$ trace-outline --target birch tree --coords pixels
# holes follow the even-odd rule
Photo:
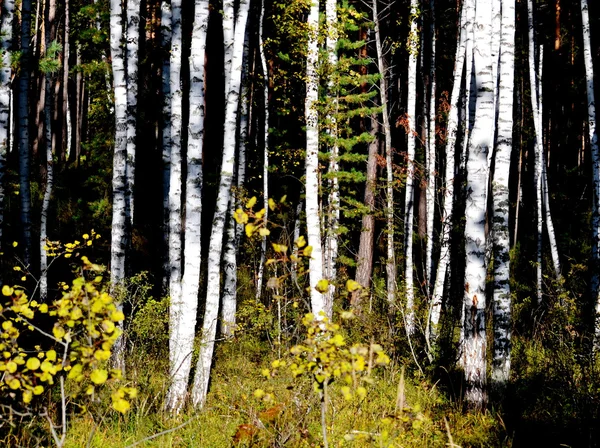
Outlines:
[[[234,39],[229,88],[225,112],[224,144],[219,186],[209,246],[208,260],[207,291],[202,331],[202,341],[192,391],[192,401],[195,406],[200,407],[204,405],[207,393],[216,333],[217,322],[220,300],[220,265],[222,252],[224,229],[232,182],[235,156],[237,123],[243,61],[244,40],[250,4],[248,0],[240,0],[235,26]]]
[[[405,270],[406,316],[405,323],[407,334],[412,335],[416,329],[414,302],[413,267],[413,225],[414,203],[415,152],[416,140],[416,107],[417,81],[416,77],[417,69],[418,38],[417,31],[417,24],[418,4],[417,0],[411,0],[410,15],[410,32],[408,40],[408,48],[409,56],[407,82],[408,86],[407,101],[407,113],[405,126],[408,134],[407,155],[407,172],[405,196],[405,230],[404,234],[405,240]]]
[[[321,238],[321,231],[319,207],[319,174],[318,169],[319,133],[318,125],[319,116],[317,108],[319,83],[318,70],[318,54],[319,2],[315,0],[311,4],[307,21],[308,29],[308,40],[306,82],[305,114],[306,130],[305,188],[306,200],[306,218],[308,245],[312,247],[312,255],[309,261],[309,277],[311,308],[312,313],[319,319],[323,312],[326,316],[331,306],[326,302],[325,290],[319,286],[318,291],[318,284],[323,278],[323,252]]]
[[[12,94],[11,87],[11,54],[13,42],[12,30],[14,7],[14,0],[3,1],[0,19],[0,32],[3,38],[1,43],[0,88],[0,251],[3,247],[2,242],[2,238],[4,230],[4,200],[5,196],[4,183],[4,179],[6,160],[12,133],[12,124],[10,119],[11,101]]]
[[[516,14],[514,0],[502,0],[500,45],[499,86],[497,136],[493,181],[492,185],[493,203],[494,282],[493,303],[494,341],[491,378],[493,386],[503,388],[509,379],[511,357],[510,352],[511,326],[510,264],[509,207],[509,186],[510,164],[512,149],[513,120],[514,64]]]
[[[169,205],[169,267],[170,271],[169,286],[170,305],[169,316],[169,355],[170,375],[172,383],[166,401],[167,409],[178,410],[181,405],[181,400],[187,386],[187,382],[182,374],[183,364],[192,353],[183,353],[180,346],[181,337],[180,333],[183,310],[182,295],[182,220],[181,212],[182,192],[182,94],[181,77],[182,55],[182,29],[181,0],[171,0],[171,45],[169,78],[170,104],[170,126]]]
[[[269,106],[268,102],[269,96],[269,88],[267,62],[264,50],[263,27],[265,8],[264,0],[263,0],[259,22],[259,54],[261,67],[263,75],[263,97],[264,123],[263,140],[262,144],[263,148],[263,171],[262,175],[263,183],[263,199],[265,212],[263,216],[263,221],[265,228],[268,221],[269,213],[269,209],[268,205],[269,201]],[[261,241],[261,252],[258,270],[258,274],[256,296],[258,300],[261,296],[264,275],[267,241],[267,236],[263,235]]]
[[[169,393],[169,406],[174,410],[179,411],[184,403],[190,374],[195,333],[201,262],[201,223],[202,201],[202,160],[204,125],[204,65],[209,11],[208,0],[196,0],[190,58],[190,88],[189,97],[190,105],[188,142],[186,155],[187,161],[185,201],[185,235],[184,266],[180,301],[171,303],[171,313],[178,318],[176,333],[178,338],[172,345],[172,381]]]
[[[126,29],[126,77],[127,99],[127,149],[126,178],[127,222],[127,227],[131,232],[134,216],[134,197],[135,167],[137,128],[138,74],[138,58],[140,31],[140,0],[127,0],[126,13],[127,24]]]
[[[595,312],[595,325],[594,350],[597,352],[600,347],[600,299],[599,288],[600,282],[598,270],[600,263],[600,159],[598,140],[598,133],[596,117],[594,82],[594,71],[591,46],[589,15],[589,9],[587,0],[580,0],[582,19],[582,24],[584,51],[584,58],[586,77],[586,86],[588,110],[588,128],[592,162],[593,184],[592,227],[592,261],[593,271],[591,284],[593,297],[596,301]]]
[[[232,211],[238,209],[240,205],[240,196],[244,187],[246,168],[246,147],[248,135],[249,119],[249,110],[251,98],[250,91],[247,80],[249,59],[249,26],[245,39],[241,94],[238,150],[237,177],[236,185],[238,194],[230,197],[229,213],[225,248],[225,252],[223,257],[224,271],[223,290],[221,312],[221,335],[225,337],[232,337],[236,326],[237,290],[237,257],[241,238],[245,225],[236,223]],[[266,238],[262,238],[265,246],[261,246],[261,263],[265,263],[262,255],[266,249]],[[261,16],[264,12],[264,1]],[[265,214],[268,209],[265,205]],[[257,298],[259,291],[257,289]]]
[[[325,234],[323,275],[329,282],[326,294],[327,315],[331,317],[333,309],[334,282],[336,277],[336,265],[338,254],[339,238],[340,200],[339,181],[338,177],[339,167],[338,127],[337,123],[338,101],[333,78],[333,73],[337,68],[338,61],[337,50],[337,27],[338,23],[337,16],[337,0],[326,0],[325,6],[326,24],[326,48],[330,74],[327,82],[329,99],[328,132],[330,140],[329,148],[329,165],[328,169],[329,179],[329,187],[328,208],[325,218],[326,226],[324,230]]]
[[[436,61],[435,0],[430,0],[429,5],[430,22],[429,26],[430,44],[429,79],[429,99],[427,125],[426,152],[427,160],[426,166],[427,172],[427,181],[426,192],[427,206],[425,268],[425,276],[427,292],[429,296],[430,290],[430,285],[432,274],[433,250],[433,238],[436,195],[436,83]]]
[[[52,137],[52,75],[59,67],[57,61],[57,54],[59,47],[57,43],[52,43],[52,37],[51,33],[54,28],[54,24],[56,15],[56,0],[47,0],[45,7],[44,16],[45,24],[44,33],[45,58],[40,64],[43,72],[45,72],[45,81],[46,85],[45,92],[44,117],[45,137],[46,183],[41,207],[40,230],[39,244],[40,254],[40,276],[39,280],[40,298],[44,301],[47,297],[48,289],[47,278],[48,260],[46,248],[47,246],[47,238],[48,214],[52,192],[54,187],[54,164],[53,160],[54,146],[54,141]]]
[[[455,171],[456,171],[455,154],[459,124],[459,103],[461,96],[461,87],[466,55],[466,46],[467,34],[472,32],[472,24],[469,19],[471,3],[467,1],[462,6],[459,37],[456,48],[452,90],[451,94],[446,135],[446,151],[443,195],[442,199],[443,203],[440,254],[436,272],[428,322],[428,327],[425,334],[430,353],[435,344],[439,331],[438,327],[441,314],[445,281],[451,256],[450,251],[450,242],[453,220]]]
[[[529,36],[528,48],[529,52],[528,57],[530,89],[535,139],[534,143],[535,151],[534,179],[536,198],[536,239],[537,243],[536,252],[536,293],[538,304],[542,302],[542,240],[543,236],[542,183],[543,156],[542,135],[542,119],[540,109],[539,99],[540,86],[538,76],[537,65],[535,59],[535,41],[534,28],[533,5],[532,0],[528,0],[527,4],[528,10],[528,16]]]
[[[120,0],[111,0],[110,7],[110,46],[112,63],[114,98],[115,131],[113,165],[113,177],[112,181],[113,193],[113,207],[111,233],[111,259],[110,266],[111,282],[115,285],[121,282],[125,276],[126,224],[126,205],[127,121],[127,90],[125,62],[122,45],[123,29],[122,8]],[[63,88],[67,88],[66,83]]]
[[[466,401],[475,407],[481,408],[486,400],[485,386],[486,380],[486,335],[485,331],[486,283],[486,272],[485,257],[486,241],[485,224],[486,192],[488,180],[487,157],[493,142],[489,130],[493,127],[494,117],[494,85],[492,77],[491,36],[491,0],[478,0],[476,8],[475,25],[474,29],[473,74],[477,92],[473,129],[468,142],[465,225],[465,254],[464,321],[464,338],[462,344],[461,362],[467,385],[465,396]]]
[[[170,273],[170,261],[169,240],[170,228],[169,221],[170,217],[169,200],[170,178],[171,143],[170,82],[170,55],[169,55],[171,44],[171,1],[161,1],[161,43],[164,53],[163,53],[161,86],[162,94],[162,120],[161,124],[162,154],[163,219],[163,241],[164,245],[163,272],[163,290],[169,291]]]

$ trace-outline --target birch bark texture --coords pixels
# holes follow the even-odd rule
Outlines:
[[[319,50],[318,45],[319,15],[319,2],[315,0],[311,5],[307,21],[308,29],[308,42],[307,55],[305,111],[306,133],[305,186],[306,200],[305,198],[308,245],[313,248],[311,257],[309,261],[309,275],[311,310],[317,319],[321,318],[322,313],[327,316],[328,305],[326,301],[326,297],[321,291],[317,290],[317,283],[323,279],[323,251],[322,247],[319,205],[319,173],[318,162],[319,140],[319,114],[317,109],[319,84],[318,65]]]
[[[440,257],[437,267],[425,337],[430,355],[436,347],[436,340],[439,334],[439,325],[442,309],[445,282],[451,257],[450,249],[451,235],[453,222],[455,175],[456,170],[455,157],[457,138],[459,127],[459,102],[461,98],[461,87],[466,56],[466,46],[467,34],[471,32],[471,23],[468,19],[470,3],[466,1],[462,7],[460,23],[460,31],[456,49],[453,79],[453,86],[451,94],[446,135],[446,150],[444,182],[442,199],[443,203],[440,251]]]
[[[405,245],[405,287],[406,301],[405,324],[407,335],[413,335],[416,330],[414,295],[413,264],[413,232],[414,198],[415,158],[416,136],[416,127],[417,65],[418,43],[419,42],[417,24],[418,0],[411,0],[410,15],[410,30],[408,38],[408,48],[409,56],[407,82],[408,86],[407,101],[407,113],[405,126],[408,138],[407,149],[407,171],[405,197],[405,229],[404,233]]]
[[[187,387],[191,370],[200,281],[201,257],[201,226],[203,174],[202,165],[204,127],[204,67],[209,10],[208,0],[196,0],[192,34],[191,51],[189,59],[190,75],[188,139],[186,158],[185,225],[184,265],[180,301],[176,303],[171,302],[171,312],[177,315],[178,325],[176,332],[178,339],[171,344],[173,364],[171,368],[172,381],[169,393],[169,404],[172,410],[180,411],[187,395]]]
[[[243,67],[244,40],[250,4],[249,0],[241,0],[239,6],[235,25],[232,61],[230,69],[230,82],[225,112],[224,144],[219,186],[209,246],[208,260],[207,291],[202,331],[202,341],[192,391],[192,404],[197,407],[202,407],[206,399],[215,341],[217,323],[220,300],[220,270],[224,230],[232,183],[234,166],[241,82]]]
[[[170,118],[169,197],[169,267],[170,271],[169,286],[170,305],[169,318],[169,355],[170,375],[172,383],[166,399],[166,405],[168,409],[177,410],[180,405],[181,396],[187,389],[187,385],[180,373],[185,357],[192,354],[184,354],[180,349],[180,338],[181,318],[183,313],[182,292],[182,209],[182,92],[181,82],[182,50],[182,31],[181,0],[171,0],[171,45],[169,79],[170,101]],[[184,382],[186,387],[182,390]]]
[[[2,248],[2,239],[4,228],[4,201],[5,197],[4,180],[6,165],[6,159],[11,139],[12,131],[12,123],[10,119],[11,101],[12,94],[11,85],[11,54],[13,43],[13,36],[12,29],[14,9],[14,0],[8,0],[3,2],[0,20],[0,32],[3,38],[1,43],[0,76],[0,251]]]
[[[493,141],[489,131],[494,124],[494,85],[492,75],[491,43],[492,39],[492,15],[491,0],[478,0],[476,4],[474,33],[473,38],[473,76],[477,89],[473,129],[468,141],[465,222],[465,278],[463,307],[464,311],[464,336],[462,344],[461,363],[464,371],[467,388],[464,399],[473,407],[482,408],[486,401],[486,333],[485,320],[486,298],[486,268],[485,259],[486,243],[485,220],[487,188],[488,182],[487,156],[492,147]]]
[[[600,156],[598,138],[597,120],[595,102],[594,79],[594,71],[591,46],[588,0],[580,0],[583,30],[584,58],[586,78],[586,86],[588,109],[588,125],[592,164],[593,184],[592,229],[592,256],[593,270],[591,286],[593,296],[596,302],[595,309],[595,326],[594,351],[597,353],[600,348],[600,280],[599,276],[600,258]]]
[[[494,334],[491,379],[493,387],[503,390],[509,378],[511,357],[510,343],[512,326],[511,317],[510,269],[509,200],[509,182],[512,148],[513,122],[514,74],[515,28],[516,16],[515,0],[502,0],[499,73],[497,135],[492,191],[493,199],[493,243],[494,265],[493,316],[493,328]]]
[[[125,278],[126,225],[126,191],[127,133],[127,91],[125,59],[122,44],[123,34],[123,23],[122,6],[120,0],[110,0],[110,45],[112,65],[114,97],[115,132],[112,187],[113,191],[113,207],[111,233],[111,256],[110,271],[112,284],[117,285]],[[67,89],[66,83],[62,88]]]

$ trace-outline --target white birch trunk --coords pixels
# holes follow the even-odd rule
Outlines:
[[[5,196],[4,179],[7,153],[10,147],[12,131],[11,108],[11,76],[12,72],[10,63],[13,40],[12,30],[14,7],[14,0],[8,0],[3,2],[0,20],[0,32],[2,36],[1,47],[0,84],[0,251],[2,247],[1,243],[4,229],[4,200]]]
[[[31,202],[30,179],[30,169],[29,110],[29,102],[28,98],[29,90],[31,55],[31,0],[23,0],[21,4],[21,52],[18,101],[17,114],[19,134],[18,146],[19,150],[19,195],[21,208],[20,218],[24,255],[23,261],[26,266],[30,264],[31,244]]]
[[[305,110],[306,132],[306,156],[305,165],[306,175],[305,179],[306,199],[306,218],[308,245],[313,248],[311,257],[309,261],[309,275],[311,310],[317,319],[322,318],[321,312],[326,315],[328,308],[325,295],[316,290],[317,283],[323,279],[323,253],[321,239],[321,229],[319,203],[319,174],[318,169],[319,133],[318,125],[319,117],[317,108],[319,83],[318,70],[318,52],[319,2],[314,0],[311,5],[307,23],[309,30],[307,58]]]
[[[493,199],[494,286],[493,299],[493,315],[494,335],[491,380],[494,387],[503,389],[509,379],[511,356],[510,344],[512,327],[511,316],[510,274],[509,195],[509,186],[510,164],[512,151],[513,119],[515,27],[516,20],[515,0],[502,0],[502,8],[500,46],[501,50],[499,72],[497,141],[492,189]]]
[[[269,106],[268,102],[269,92],[268,74],[267,63],[264,51],[263,26],[265,7],[263,0],[260,17],[259,28],[259,52],[261,67],[263,74],[264,117],[263,152],[263,199],[265,212],[263,216],[263,222],[266,227],[268,221],[269,209],[268,205],[269,197],[269,178],[268,174],[269,162]],[[256,294],[257,301],[261,297],[265,266],[267,240],[265,234],[261,241],[261,255],[259,263]]]
[[[427,329],[425,335],[427,344],[430,352],[435,348],[435,344],[439,331],[438,327],[441,314],[444,290],[444,286],[450,260],[450,242],[453,218],[455,167],[455,148],[459,123],[459,104],[461,93],[462,76],[465,63],[469,13],[467,2],[462,6],[460,32],[456,50],[452,90],[451,95],[446,137],[446,160],[443,195],[443,202],[440,257],[436,272]]]
[[[484,406],[486,399],[485,385],[486,381],[486,336],[485,319],[486,297],[486,274],[485,257],[486,241],[485,226],[486,192],[488,183],[487,154],[492,149],[493,137],[489,132],[493,125],[494,117],[494,85],[492,77],[491,40],[491,0],[478,0],[477,5],[474,32],[474,50],[473,55],[475,84],[477,88],[476,104],[473,129],[469,139],[467,163],[465,246],[464,338],[462,346],[461,361],[467,385],[465,400],[472,406],[480,408]]]
[[[328,133],[333,143],[329,148],[329,163],[328,172],[330,176],[329,185],[328,211],[326,217],[327,224],[325,230],[324,276],[329,282],[325,302],[327,306],[326,314],[331,317],[333,310],[333,297],[335,292],[336,264],[339,248],[339,241],[340,197],[338,176],[339,168],[339,149],[337,141],[338,135],[337,115],[338,111],[338,101],[333,80],[328,79],[328,96],[330,104],[329,125]],[[331,74],[336,70],[338,61],[337,52],[337,0],[326,0],[326,47]]]
[[[236,326],[237,290],[237,256],[241,238],[244,228],[244,224],[238,224],[233,217],[233,210],[239,209],[240,203],[239,197],[242,192],[245,180],[246,158],[246,144],[248,134],[250,94],[247,81],[249,58],[249,45],[248,26],[244,47],[244,58],[242,78],[239,132],[237,178],[237,195],[230,197],[229,211],[225,252],[223,256],[223,269],[224,273],[221,315],[221,336],[228,338],[233,336]]]
[[[125,64],[122,46],[123,28],[121,2],[117,0],[111,0],[110,27],[110,39],[114,92],[115,114],[115,142],[113,162],[113,209],[111,237],[111,281],[115,285],[121,282],[125,276],[126,219],[126,165],[127,131],[127,100]]]
[[[169,286],[170,305],[169,346],[171,384],[166,399],[167,409],[178,410],[181,405],[181,401],[187,390],[187,382],[183,375],[185,368],[186,358],[191,357],[191,353],[183,353],[180,346],[181,336],[181,317],[188,311],[183,308],[182,295],[182,212],[182,96],[181,76],[182,56],[182,29],[181,0],[171,0],[171,27],[172,25],[169,80],[171,101],[170,117],[171,121],[170,137],[169,218],[169,267],[170,271]]]
[[[40,297],[42,300],[46,300],[48,292],[48,281],[47,277],[48,261],[47,253],[46,249],[47,239],[48,212],[54,183],[53,168],[53,147],[54,141],[52,137],[51,117],[52,109],[52,74],[49,72],[45,74],[45,84],[46,82],[44,111],[45,129],[46,167],[46,184],[41,208],[40,231],[39,243],[40,255],[40,277],[39,281]],[[45,6],[44,17],[45,22],[44,33],[44,41],[46,52],[50,46],[53,39],[50,33],[53,27],[55,18],[56,6],[55,0],[49,0]]]
[[[462,149],[460,155],[460,172],[464,172],[466,168],[468,149],[468,144],[473,125],[474,107],[475,101],[473,98],[472,86],[473,78],[472,74],[473,68],[473,31],[475,19],[475,0],[465,0],[469,5],[467,12],[466,54],[465,69],[465,113],[464,132],[462,144]]]
[[[204,67],[209,10],[207,0],[196,0],[192,37],[191,51],[189,59],[190,69],[190,86],[189,99],[190,111],[188,129],[187,163],[185,205],[185,218],[184,270],[182,279],[181,298],[179,303],[171,302],[172,313],[178,313],[177,341],[173,341],[172,349],[175,353],[171,355],[177,370],[172,373],[171,389],[169,393],[169,404],[172,410],[179,411],[184,403],[191,367],[198,303],[201,261],[201,223],[202,201],[202,161],[204,126]]]
[[[436,197],[436,101],[436,45],[435,22],[435,0],[430,0],[430,34],[431,44],[429,81],[429,92],[427,150],[427,186],[426,190],[427,206],[426,239],[425,268],[426,288],[428,296],[431,292],[432,267],[433,259],[433,243],[434,221]]]
[[[543,235],[542,186],[543,148],[542,144],[541,113],[539,105],[539,93],[540,89],[539,80],[537,76],[535,57],[535,42],[534,31],[533,8],[532,0],[528,0],[528,4],[529,50],[529,54],[528,58],[529,68],[530,87],[535,139],[534,145],[535,149],[534,179],[536,195],[536,237],[537,241],[536,256],[536,295],[539,304],[542,300],[542,239]]]
[[[408,135],[407,154],[407,172],[405,198],[405,259],[406,317],[405,322],[407,335],[413,335],[416,329],[414,302],[413,263],[413,224],[414,202],[414,190],[416,131],[416,93],[417,82],[416,78],[418,43],[417,19],[416,19],[418,4],[416,0],[411,0],[411,10],[410,15],[411,19],[410,32],[408,39],[408,48],[409,56],[408,69],[407,120],[406,126]]]
[[[161,44],[163,49],[162,80],[162,119],[161,126],[162,152],[163,212],[163,242],[164,246],[163,271],[163,278],[162,283],[164,291],[169,292],[170,270],[169,245],[169,217],[170,213],[169,206],[170,170],[171,139],[170,68],[170,58],[169,54],[171,45],[171,6],[170,1],[161,1]]]
[[[232,184],[235,155],[237,122],[243,62],[244,39],[249,9],[249,0],[241,0],[238,11],[236,22],[229,91],[226,106],[225,117],[224,146],[220,180],[209,247],[208,262],[207,292],[202,332],[202,340],[192,393],[192,401],[195,407],[203,406],[206,399],[215,341],[220,299],[220,263],[222,251],[225,222]]]
[[[138,87],[138,61],[140,14],[140,0],[127,0],[126,17],[127,21],[126,38],[126,54],[127,74],[126,78],[127,96],[127,164],[126,179],[127,187],[126,191],[127,209],[127,226],[129,231],[131,231],[134,217],[134,195],[136,142]]]
[[[225,103],[227,100],[230,87],[230,81],[234,40],[235,18],[234,0],[223,0],[222,23],[224,49],[224,81]]]
[[[388,109],[388,101],[387,74],[385,66],[384,57],[379,21],[379,14],[377,4],[377,0],[372,0],[372,7],[375,37],[376,45],[378,70],[381,76],[380,81],[380,93],[382,109],[383,127],[385,142],[386,166],[386,230],[387,234],[386,257],[386,284],[388,305],[390,306],[396,302],[396,267],[394,241],[394,215],[393,164],[391,138],[391,128]]]
[[[598,141],[598,133],[596,117],[594,83],[594,71],[590,35],[589,12],[588,4],[587,0],[581,0],[582,25],[584,50],[584,57],[586,76],[586,84],[588,108],[588,128],[592,162],[593,184],[592,232],[592,280],[591,284],[593,297],[596,299],[595,316],[595,326],[594,351],[597,352],[600,347],[600,301],[599,286],[600,282],[598,269],[600,263],[600,155]]]

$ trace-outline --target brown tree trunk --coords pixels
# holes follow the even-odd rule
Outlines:
[[[356,281],[363,287],[363,291],[369,291],[373,264],[375,222],[375,218],[373,213],[375,208],[375,196],[377,177],[377,158],[379,154],[378,122],[376,113],[371,116],[371,134],[373,138],[368,147],[368,153],[364,202],[365,206],[368,208],[368,212],[362,217],[362,225],[357,260]],[[351,305],[353,309],[360,311],[362,306],[362,299],[365,295],[361,290],[353,292],[351,299]]]

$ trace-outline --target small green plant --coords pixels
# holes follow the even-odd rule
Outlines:
[[[50,303],[39,303],[28,295],[21,285],[3,285],[1,289],[3,301],[0,307],[0,373],[0,392],[3,396],[0,405],[5,412],[32,419],[43,418],[49,426],[50,433],[56,445],[60,447],[64,445],[67,432],[67,407],[73,407],[85,412],[87,405],[97,401],[100,391],[111,390],[112,409],[124,414],[130,407],[130,400],[138,395],[135,388],[121,386],[121,370],[109,368],[108,363],[112,353],[111,349],[121,334],[117,326],[125,317],[117,308],[113,299],[104,289],[103,273],[104,267],[93,263],[85,256],[79,256],[79,250],[90,245],[95,237],[84,234],[82,242],[67,243],[63,246],[55,242],[46,244],[49,256],[77,257],[77,275],[71,284],[61,283],[62,292],[60,298]],[[55,424],[55,413],[60,414],[60,424]],[[15,271],[24,271],[20,266],[15,266]],[[58,404],[54,401],[58,395]]]
[[[302,323],[306,330],[306,339],[301,343],[291,348],[290,352],[292,359],[289,363],[283,360],[273,360],[271,369],[263,369],[262,374],[267,377],[274,376],[279,369],[287,366],[294,377],[308,377],[312,380],[313,390],[319,395],[321,406],[321,427],[324,446],[328,447],[327,426],[327,406],[329,399],[329,385],[337,380],[344,384],[338,389],[346,401],[361,401],[367,399],[367,386],[373,382],[372,374],[374,367],[388,365],[390,360],[379,344],[372,343],[368,345],[358,344],[348,345],[343,335],[340,325],[329,321],[326,317],[322,316],[318,320],[314,315],[309,313],[303,318]],[[349,319],[353,317],[351,312],[342,313],[342,319]],[[254,393],[259,398],[266,394],[260,389]],[[348,286],[350,290],[355,287],[350,281]]]

